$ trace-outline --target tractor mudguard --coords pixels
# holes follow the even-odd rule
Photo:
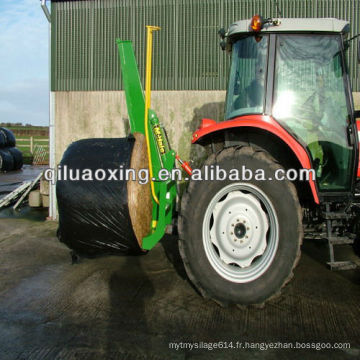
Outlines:
[[[358,134],[359,143],[360,141],[360,120],[356,120],[356,123]],[[357,174],[357,178],[360,178],[360,157],[359,155],[358,161]],[[359,150],[360,148],[360,143],[359,144]],[[360,114],[358,115],[359,117],[360,119]],[[359,48],[360,50],[360,47]]]
[[[269,132],[280,138],[284,142],[285,142],[295,155],[304,169],[312,169],[310,158],[304,147],[291,135],[270,116],[262,115],[248,115],[239,117],[229,120],[217,123],[213,120],[207,119],[203,119],[199,129],[194,132],[192,138],[192,144],[200,143],[203,139],[211,134],[231,128],[249,127],[261,129]],[[315,204],[319,204],[319,198],[317,188],[314,179],[310,179],[309,182]]]

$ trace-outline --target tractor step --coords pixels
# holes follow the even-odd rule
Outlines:
[[[337,271],[344,270],[350,270],[355,269],[358,267],[354,262],[350,261],[334,261],[332,262],[327,262],[327,263],[331,270]]]
[[[330,204],[326,204],[326,211],[322,213],[323,217],[326,219],[327,233],[326,239],[328,240],[328,244],[330,259],[327,263],[331,270],[349,270],[354,269],[358,267],[354,262],[350,261],[335,261],[334,246],[337,245],[350,245],[354,243],[354,238],[353,234],[344,234],[347,236],[336,236],[333,232],[333,221],[339,219],[347,219],[349,215],[343,212],[330,212]]]
[[[324,219],[329,220],[343,219],[347,219],[351,217],[351,215],[344,212],[322,212],[322,215]]]
[[[333,236],[329,238],[328,237],[329,244],[334,245],[350,245],[354,243],[354,240],[350,238],[346,237],[341,237]]]

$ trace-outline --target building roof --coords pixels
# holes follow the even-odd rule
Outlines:
[[[261,32],[323,32],[348,33],[350,31],[350,27],[349,22],[333,18],[281,18],[279,26],[275,26],[272,24],[265,24],[265,25]],[[228,37],[239,33],[248,33],[252,30],[250,30],[251,19],[237,21],[230,26],[228,32]]]
[[[84,1],[89,1],[87,0],[49,0],[52,2],[69,2]]]

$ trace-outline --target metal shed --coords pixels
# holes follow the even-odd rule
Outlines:
[[[191,135],[203,117],[222,120],[226,81],[229,61],[225,53],[220,50],[217,32],[222,26],[227,27],[236,20],[247,19],[258,13],[267,16],[295,17],[299,18],[330,17],[351,21],[350,36],[360,32],[360,0],[278,0],[280,15],[274,0],[51,0],[51,6],[48,10],[46,0],[42,0],[42,5],[48,16],[51,38],[50,148],[50,164],[53,168],[58,164],[66,147],[75,140],[93,137],[121,137],[126,135],[128,130],[127,113],[124,95],[121,89],[120,69],[115,40],[117,38],[132,40],[142,77],[144,76],[145,58],[145,25],[159,25],[163,30],[156,34],[154,45],[153,76],[153,107],[168,130],[170,141],[184,158],[197,157],[197,149],[190,148]],[[360,91],[359,68],[356,61],[356,43],[349,48],[349,67],[354,91]],[[56,218],[55,191],[53,187],[51,198],[50,216]]]

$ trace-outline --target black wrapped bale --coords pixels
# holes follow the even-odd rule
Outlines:
[[[14,168],[14,159],[10,152],[8,148],[2,148],[4,149],[0,149],[0,171],[12,171]]]
[[[5,132],[1,131],[1,127],[0,130],[0,148],[3,148],[7,146],[7,138],[5,134]]]
[[[16,145],[16,140],[14,135],[12,131],[6,128],[2,127],[0,128],[0,132],[4,134],[6,141],[6,147],[15,147]]]
[[[14,147],[10,148],[8,148],[8,150],[11,154],[13,158],[14,162],[13,170],[19,170],[22,168],[23,164],[23,157],[22,152],[18,149]]]
[[[133,230],[129,214],[128,203],[127,182],[116,180],[92,181],[78,180],[74,181],[58,179],[56,188],[59,216],[59,229],[58,233],[59,239],[78,254],[84,256],[135,254],[143,253],[139,245]],[[64,171],[66,167],[69,175],[71,168],[76,179],[76,169],[81,174],[84,169],[89,169],[93,173],[99,169],[109,169],[130,168],[130,161],[134,143],[134,138],[121,138],[117,139],[86,139],[72,143],[65,152],[60,165]]]

